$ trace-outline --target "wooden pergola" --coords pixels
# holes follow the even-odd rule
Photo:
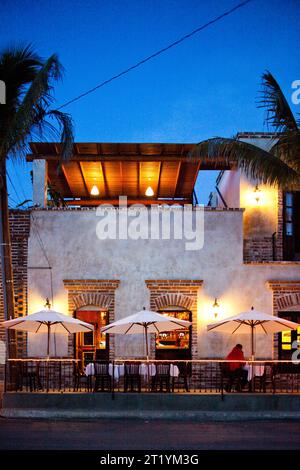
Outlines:
[[[61,149],[60,143],[30,143],[32,153],[27,156],[27,161],[40,160],[45,160],[47,165],[47,180],[49,185],[60,194],[68,205],[93,206],[105,202],[117,205],[121,195],[128,197],[128,203],[136,203],[151,204],[155,203],[180,204],[193,202],[193,193],[200,166],[200,162],[193,162],[188,159],[188,154],[195,144],[161,143],[74,143],[72,158],[58,170],[58,166]],[[201,164],[201,170],[221,170],[230,168],[226,163],[219,160],[217,163]],[[100,192],[98,196],[91,196],[91,189],[95,184]],[[144,194],[149,186],[153,189],[153,197],[148,197]]]

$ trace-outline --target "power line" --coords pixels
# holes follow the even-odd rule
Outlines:
[[[186,40],[215,23],[228,16],[237,10],[245,6],[253,0],[245,0],[234,7],[226,11],[212,20],[202,25],[191,32],[183,36],[174,42],[150,55],[126,69],[121,72],[102,82],[96,86],[68,101],[56,109],[59,110],[84,97],[92,93],[98,89],[103,87],[108,84],[142,65]]]
[[[19,174],[16,168],[14,160],[11,160],[15,175],[16,175],[17,180],[25,201],[28,199],[28,196],[26,196],[24,188],[22,182],[19,177]],[[28,208],[28,201],[26,204],[26,208]]]
[[[16,197],[19,202],[17,203],[21,203],[22,202],[18,192],[17,191],[13,182],[9,174],[8,170],[6,170],[6,173],[9,181],[15,193]]]
[[[36,236],[38,243],[39,244],[46,261],[48,265],[50,276],[50,287],[51,303],[52,307],[54,303],[53,286],[52,267],[49,260],[43,241],[39,232],[38,226],[32,211],[31,213],[31,219],[33,223],[32,227],[33,231],[33,232]]]

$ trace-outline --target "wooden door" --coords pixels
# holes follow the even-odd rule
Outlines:
[[[96,360],[108,360],[109,352],[108,340],[109,341],[108,335],[101,332],[101,328],[108,324],[108,310],[76,310],[76,318],[94,325],[94,332],[76,333],[76,343],[75,348],[76,358],[80,359],[81,368],[87,365],[87,364]]]

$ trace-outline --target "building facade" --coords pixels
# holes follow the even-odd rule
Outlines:
[[[100,329],[106,324],[136,312],[144,307],[192,321],[191,330],[151,339],[151,358],[222,358],[237,341],[243,344],[246,355],[250,357],[250,339],[245,335],[227,335],[205,331],[208,324],[251,308],[300,321],[300,266],[298,246],[298,230],[300,217],[298,192],[286,193],[249,180],[232,165],[224,162],[211,167],[192,162],[186,157],[193,144],[75,144],[73,159],[57,173],[59,146],[55,144],[33,144],[29,160],[33,161],[33,189],[35,208],[29,211],[11,211],[11,220],[16,302],[16,315],[24,315],[41,309],[48,297],[54,309],[95,324],[95,333],[75,336],[53,335],[50,351],[56,356],[77,356],[85,363],[97,358],[139,358],[145,355],[143,338],[137,335],[102,335]],[[274,358],[292,356],[292,337],[256,335],[256,358]],[[213,205],[203,208],[196,204],[193,194],[197,175],[203,169],[220,169]],[[18,337],[18,354],[37,356],[46,354],[44,335],[22,334]],[[273,139],[272,135],[243,133],[239,137],[266,148]],[[46,197],[49,186],[60,202],[55,204]],[[127,196],[127,201],[119,205],[119,196]],[[104,203],[109,206],[99,212],[98,206]]]

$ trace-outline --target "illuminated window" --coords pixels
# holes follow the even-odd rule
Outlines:
[[[88,332],[86,332],[82,333],[82,342],[83,346],[93,346],[94,344],[94,332],[92,331]]]
[[[285,232],[287,236],[293,236],[294,229],[293,224],[293,194],[289,192],[285,194]]]
[[[161,350],[167,349],[168,350],[188,350],[190,347],[190,328],[186,328],[175,331],[167,332],[163,332],[156,336],[156,349]],[[160,313],[166,316],[171,316],[181,320],[190,321],[191,317],[191,312],[184,310],[179,310],[171,309],[169,310],[160,311]]]
[[[284,360],[291,360],[293,352],[297,349],[300,349],[300,326],[294,330],[290,330],[282,331],[278,336],[278,355],[279,359]],[[291,312],[279,312],[279,316],[288,320],[293,321],[296,323],[300,323],[300,312],[293,311]],[[297,341],[299,343],[296,345]]]

